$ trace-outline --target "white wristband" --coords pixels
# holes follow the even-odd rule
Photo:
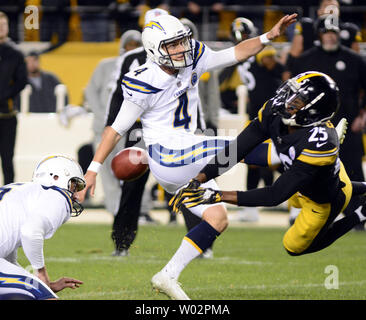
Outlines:
[[[272,41],[270,40],[269,40],[267,36],[268,32],[264,34],[262,34],[259,38],[260,42],[264,45],[268,44]]]
[[[96,173],[98,173],[102,165],[101,163],[94,161],[92,161],[89,166],[87,170],[88,171],[92,171]]]

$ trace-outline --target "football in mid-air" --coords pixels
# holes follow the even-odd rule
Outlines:
[[[117,154],[116,154],[112,160],[111,165],[112,170],[117,179],[127,181],[132,181],[142,176],[148,169],[147,154],[145,150],[137,147],[130,147],[122,150]]]

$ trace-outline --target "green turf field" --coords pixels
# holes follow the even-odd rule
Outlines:
[[[230,227],[216,242],[214,248],[214,259],[208,260],[196,259],[184,270],[179,279],[188,295],[193,299],[228,300],[276,299],[366,299],[366,233],[351,232],[326,249],[319,253],[298,257],[289,257],[282,246],[282,239],[285,229],[277,228],[248,228]],[[110,225],[66,224],[58,230],[54,237],[45,241],[45,255],[47,268],[52,281],[64,275],[85,281],[81,288],[74,290],[66,289],[58,294],[61,299],[72,300],[114,300],[118,299],[129,300],[167,299],[167,297],[151,290],[150,278],[165,265],[177,248],[186,232],[184,226],[141,226],[136,240],[130,251],[130,257],[111,257],[113,247],[110,237]],[[334,269],[327,273],[327,266],[336,266],[338,273],[338,289],[326,289],[325,284],[336,286]],[[20,249],[19,261],[24,267],[28,264]]]

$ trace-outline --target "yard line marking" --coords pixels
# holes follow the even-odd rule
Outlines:
[[[77,258],[69,257],[47,257],[46,260],[48,262],[71,263],[80,263],[90,261],[114,261],[120,263],[140,263],[147,264],[145,263],[156,264],[160,264],[166,261],[166,260],[156,258],[152,257],[147,258],[143,257],[139,258],[135,257],[131,258],[129,257],[95,256],[91,257],[81,257]]]
[[[70,295],[70,298],[73,299],[77,298],[80,299],[84,299],[92,297],[102,297],[107,295],[118,296],[134,293],[138,291],[139,290],[120,290],[122,291],[103,292],[97,292],[79,293],[74,293]]]
[[[52,262],[75,263],[81,262],[82,261],[78,258],[66,257],[48,257],[46,258],[47,262]]]
[[[257,285],[242,285],[233,287],[232,289],[239,289],[248,290],[252,289],[257,290],[278,289],[291,288],[296,288],[319,287],[324,287],[324,283],[307,283],[303,284],[290,284],[268,285],[261,284]],[[124,290],[115,291],[107,292],[99,292],[77,293],[69,294],[69,299],[85,299],[93,297],[102,297],[107,295],[111,296],[122,296],[124,295],[138,292],[140,290],[132,290],[126,289]],[[215,286],[199,287],[185,287],[186,292],[212,290],[218,291],[223,288],[216,285]],[[348,286],[357,285],[361,286],[366,285],[366,280],[362,281],[347,281],[338,283],[341,286]],[[153,293],[151,293],[151,300],[155,299]],[[146,299],[146,297],[143,298]]]
[[[306,283],[302,284],[281,284],[267,285],[263,284],[255,285],[241,285],[233,287],[232,289],[242,289],[246,290],[255,289],[263,290],[272,289],[293,288],[297,288],[318,287],[324,287],[324,283]],[[339,286],[344,286],[357,285],[361,286],[366,285],[366,280],[361,280],[363,281],[349,281],[339,282]],[[208,289],[206,290],[211,290],[210,286],[205,288],[192,288],[189,290],[194,291],[203,290]],[[224,288],[221,285],[220,287],[214,286],[216,287],[212,287],[212,289],[219,290]]]
[[[118,262],[139,263],[147,263],[158,264],[166,262],[167,260],[160,258],[156,256],[142,257],[118,257],[95,255],[97,256],[85,257],[78,257],[80,258],[72,257],[47,257],[46,260],[48,262],[73,263],[81,263],[85,261],[114,261]],[[212,259],[201,259],[197,261],[203,261],[206,263],[214,262],[216,264],[222,264],[231,263],[249,265],[270,265],[274,263],[266,261],[254,261],[229,257],[216,257]]]
[[[223,264],[227,262],[230,263],[242,264],[251,265],[269,265],[273,264],[272,262],[264,261],[253,261],[242,259],[235,258],[229,257],[215,257],[214,259],[215,263],[223,263]]]

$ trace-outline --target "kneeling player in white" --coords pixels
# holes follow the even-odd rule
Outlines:
[[[56,230],[72,216],[78,216],[84,208],[76,201],[76,192],[81,191],[85,186],[82,170],[77,162],[67,157],[59,155],[53,155],[42,159],[38,164],[34,172],[32,182],[8,184],[0,188],[0,300],[7,299],[28,299],[32,300],[57,299],[56,292],[68,287],[73,289],[79,287],[82,281],[75,279],[64,277],[52,283],[48,276],[44,260],[43,247],[44,240],[52,237]],[[25,254],[36,274],[34,275],[22,268],[17,262],[17,250],[21,245]]]
[[[142,122],[144,140],[148,148],[150,170],[159,183],[170,193],[174,193],[190,181],[214,155],[229,143],[229,138],[194,136],[197,120],[198,88],[198,80],[204,72],[217,68],[233,65],[254,55],[264,48],[265,44],[279,36],[294,21],[297,14],[283,17],[267,34],[244,41],[231,48],[215,52],[202,43],[191,38],[191,34],[176,17],[168,15],[162,15],[145,25],[142,35],[143,44],[149,58],[146,63],[126,74],[121,82],[124,98],[120,111],[114,123],[104,131],[103,138],[85,175],[86,187],[80,195],[81,200],[89,188],[94,193],[97,172],[101,165],[119,140],[139,117]],[[226,208],[220,205],[198,206],[192,212],[203,219],[201,223],[188,232],[176,253],[170,261],[152,280],[153,286],[174,299],[189,299],[176,280],[186,265],[211,245],[218,235],[225,230],[228,224]],[[212,187],[217,184],[212,180],[206,183]]]

